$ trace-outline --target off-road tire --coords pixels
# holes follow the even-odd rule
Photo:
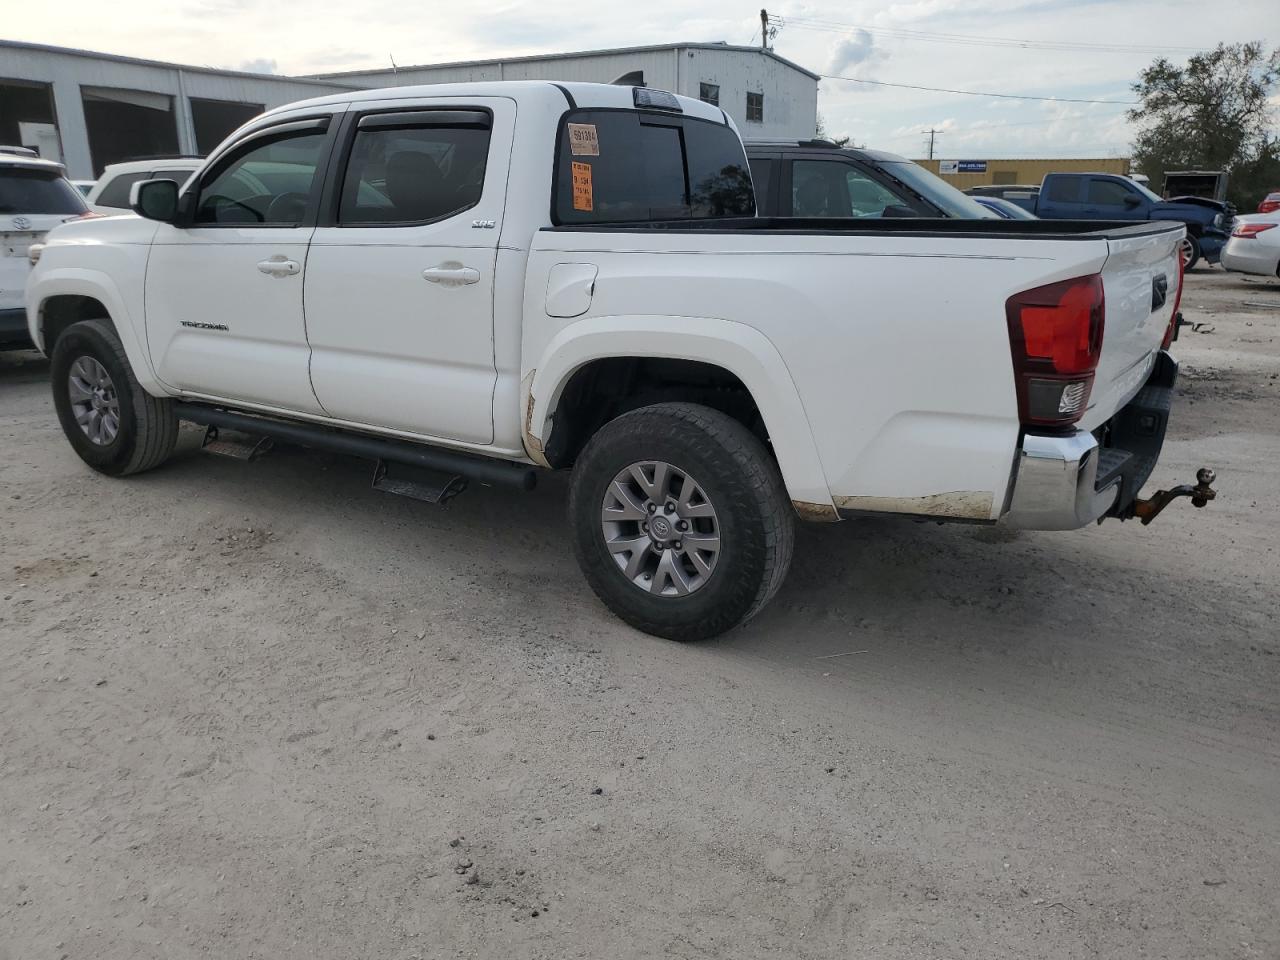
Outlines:
[[[55,409],[67,439],[80,457],[95,470],[111,476],[124,476],[152,469],[165,461],[173,451],[178,435],[178,422],[171,399],[153,397],[142,388],[135,377],[117,333],[107,319],[91,319],[74,323],[61,333],[51,350],[51,376]],[[99,445],[90,440],[77,422],[68,390],[68,379],[72,366],[80,357],[90,357],[106,369],[114,387],[119,409],[119,426],[117,434],[109,443]]]
[[[641,631],[673,640],[690,641],[712,638],[747,621],[770,600],[784,581],[794,547],[794,514],[776,463],[762,442],[743,425],[717,410],[691,403],[673,402],[641,407],[621,415],[603,426],[591,439],[578,458],[572,476],[569,507],[576,558],[593,591],[615,615]],[[695,479],[716,511],[720,534],[720,552],[712,573],[698,590],[683,596],[658,596],[639,588],[622,571],[608,548],[601,524],[602,505],[607,489],[620,471],[642,461],[664,461]]]

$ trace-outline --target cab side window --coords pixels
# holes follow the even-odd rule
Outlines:
[[[798,160],[792,163],[792,215],[799,217],[882,217],[887,207],[911,206],[902,197],[867,176],[856,168],[841,162],[825,160],[808,161]]]
[[[448,111],[431,111],[429,120],[414,120],[414,114],[365,118],[356,132],[342,186],[338,220],[340,226],[413,224],[430,222],[456,215],[478,204],[482,195],[491,133],[488,115],[477,111],[456,111],[451,119]]]
[[[1081,178],[1077,176],[1066,176],[1060,175],[1051,180],[1048,192],[1048,200],[1054,203],[1080,203]]]
[[[1095,179],[1090,179],[1087,191],[1087,203],[1102,206],[1123,206],[1127,197],[1137,195],[1135,191],[1131,191],[1122,184],[1111,180]]]
[[[195,216],[196,223],[205,225],[296,226],[303,223],[317,187],[317,176],[328,141],[326,132],[312,129],[256,142],[220,165],[201,186]]]

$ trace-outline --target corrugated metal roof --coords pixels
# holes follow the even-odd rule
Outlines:
[[[583,58],[688,49],[698,49],[761,54],[777,61],[815,80],[822,79],[819,75],[769,50],[758,47],[734,45],[722,42],[703,42],[699,43],[676,43],[558,53],[530,55],[428,64],[409,65],[368,70],[357,70],[307,75],[309,79],[317,80],[350,76],[393,75],[398,72],[447,68],[463,68],[477,66],[545,61],[574,58]]]

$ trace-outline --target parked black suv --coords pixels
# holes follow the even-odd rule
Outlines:
[[[920,165],[888,152],[841,147],[826,140],[788,141],[758,140],[745,143],[756,191],[758,213],[763,216],[796,217],[936,217],[971,219],[992,219],[995,215]]]

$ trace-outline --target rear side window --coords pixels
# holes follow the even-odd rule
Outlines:
[[[1060,176],[1055,178],[1049,183],[1048,198],[1051,202],[1062,203],[1079,203],[1081,178],[1073,176]]]
[[[88,209],[81,194],[60,174],[44,170],[16,167],[0,167],[0,214],[10,215],[33,214],[73,215],[85,213]]]
[[[344,178],[339,211],[339,225],[403,224],[428,222],[454,215],[477,205],[482,195],[491,132],[487,116],[471,111],[458,111],[459,119],[454,125],[445,120],[419,126],[359,128],[357,132]],[[432,111],[436,116],[447,115],[447,111]]]
[[[570,112],[561,126],[554,197],[555,222],[563,224],[616,223],[732,216],[755,216],[755,202],[751,176],[741,143],[731,128],[721,123],[675,115],[619,110],[597,110]]]
[[[115,208],[127,209],[129,205],[130,190],[133,184],[149,177],[149,173],[145,171],[122,173],[112,178],[105,186],[95,201],[97,205]]]

